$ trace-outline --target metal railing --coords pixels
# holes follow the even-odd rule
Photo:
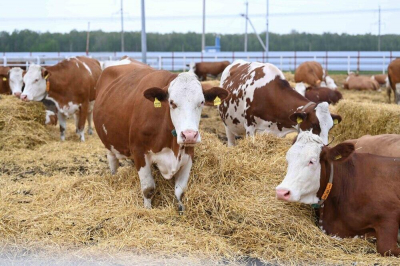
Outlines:
[[[222,61],[226,60],[232,62],[238,59],[242,59],[248,61],[269,62],[275,65],[284,71],[294,71],[298,65],[306,61],[318,61],[327,71],[381,71],[385,73],[389,63],[398,56],[400,57],[400,52],[390,52],[314,52],[281,52],[271,52],[267,58],[264,52],[252,52],[248,53],[238,52],[202,53],[164,52],[148,52],[147,64],[157,69],[163,69],[173,71],[186,71],[190,62],[209,62]],[[21,66],[26,67],[31,63],[40,64],[46,66],[55,64],[65,59],[84,54],[78,53],[76,54],[70,53],[63,55],[55,53],[46,53],[35,55],[29,54],[29,56],[7,55],[0,57],[0,63],[4,66]],[[93,53],[88,56],[94,58],[100,61],[118,60],[124,55],[116,53]],[[138,53],[127,53],[125,54],[136,60],[141,61],[141,55]]]

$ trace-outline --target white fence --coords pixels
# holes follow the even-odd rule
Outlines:
[[[148,52],[147,57],[147,63],[153,67],[159,69],[164,69],[172,71],[178,71],[187,70],[187,65],[191,62],[209,62],[226,60],[232,62],[235,60],[240,59],[251,61],[268,62],[273,64],[285,71],[293,71],[297,66],[303,62],[312,60],[320,63],[329,71],[377,71],[385,73],[388,65],[394,59],[400,56],[400,51],[372,52],[351,51],[349,52],[331,52],[270,52],[268,55],[263,52],[227,52],[211,53],[189,52]],[[86,54],[82,53],[3,53],[2,60],[0,56],[0,63],[4,65],[19,66],[27,66],[30,62],[37,63],[44,65],[52,65],[66,58]],[[141,61],[141,53],[135,52],[118,53],[90,53],[90,57],[103,61],[110,60],[119,60],[122,56],[127,55],[137,60]]]

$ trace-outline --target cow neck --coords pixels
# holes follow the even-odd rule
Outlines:
[[[57,65],[54,66],[50,66],[45,68],[52,74],[47,78],[46,82],[46,86],[48,81],[50,85],[50,88],[48,92],[46,87],[46,91],[45,96],[42,100],[43,103],[46,99],[48,97],[55,99],[60,92],[59,93],[58,87],[59,89],[57,78],[53,77],[58,74],[57,73],[59,68],[58,69]]]
[[[321,178],[320,188],[317,194],[317,197],[320,198],[320,199],[317,204],[312,204],[312,207],[317,209],[323,207],[324,202],[327,200],[331,192],[333,186],[334,168],[333,163],[331,162],[325,162],[325,163],[321,168],[321,176],[323,176],[323,179]]]

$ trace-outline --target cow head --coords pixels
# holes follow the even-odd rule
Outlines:
[[[336,90],[337,88],[337,86],[334,81],[330,76],[326,76],[325,80],[326,82],[326,87],[327,87],[331,89]]]
[[[341,122],[342,118],[338,115],[331,114],[329,111],[329,105],[327,102],[323,102],[315,106],[315,104],[311,105],[303,110],[299,110],[291,115],[290,118],[293,122],[297,123],[301,130],[312,130],[314,134],[319,135],[323,141],[324,145],[328,143],[328,135],[331,128],[335,125]]]
[[[26,72],[19,67],[15,67],[9,70],[9,82],[12,93],[14,95],[19,98],[22,92],[23,87],[24,85],[23,81],[23,77]]]
[[[294,87],[295,91],[296,91],[303,96],[305,96],[306,88],[305,84],[302,82],[298,82],[300,83],[296,83],[295,88]]]
[[[329,165],[345,161],[354,152],[354,145],[349,143],[342,143],[332,148],[325,146],[321,138],[309,131],[304,131],[299,134],[296,142],[289,150],[286,155],[286,159],[288,164],[287,173],[283,181],[276,188],[276,195],[278,199],[291,202],[298,202],[308,204],[316,204],[319,200],[317,194],[320,189],[321,180],[327,180],[327,176],[322,176],[321,171],[322,165]]]
[[[46,95],[46,79],[49,79],[50,74],[45,68],[35,64],[31,64],[23,79],[25,86],[24,92],[21,95],[21,99],[27,101],[41,101]]]
[[[199,132],[199,123],[202,109],[205,103],[213,103],[217,96],[222,100],[226,98],[229,94],[227,90],[218,87],[214,87],[207,90],[203,90],[202,86],[193,73],[187,72],[180,74],[172,81],[168,87],[162,89],[160,88],[152,88],[148,89],[144,92],[144,96],[150,101],[154,102],[155,106],[159,102],[163,105],[168,107],[170,111],[170,116],[176,132],[177,138],[177,143],[188,146],[196,144],[201,140]]]

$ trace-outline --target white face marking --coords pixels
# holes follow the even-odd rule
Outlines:
[[[319,104],[318,104],[316,108],[315,107],[317,119],[318,118],[321,130],[320,136],[324,144],[327,145],[329,140],[328,139],[329,131],[333,126],[333,120],[331,115],[329,111],[329,105],[327,102],[323,102]]]
[[[185,72],[178,75],[170,84],[169,88],[168,88],[171,119],[177,134],[177,144],[184,144],[181,132],[188,130],[199,131],[199,125],[201,112],[204,105],[205,99],[201,85],[194,74],[189,72]],[[201,141],[200,134],[197,138],[197,142]],[[177,107],[173,109],[171,103],[174,103]]]
[[[325,80],[326,80],[326,86],[329,88],[334,90],[337,89],[337,86],[334,81],[330,76],[327,76]]]
[[[174,152],[169,148],[164,148],[159,152],[154,154],[151,150],[148,154],[150,161],[157,164],[157,166],[165,179],[170,179],[180,170],[182,166],[187,164],[191,159],[190,155],[186,154],[184,149],[179,150],[178,156],[175,156]]]
[[[188,73],[189,72],[190,72],[194,73],[196,69],[196,66],[194,62],[190,62],[189,67]]]
[[[299,82],[301,83],[296,83],[295,90],[296,91],[300,94],[300,95],[305,96],[306,88],[306,87],[303,82]]]
[[[22,95],[27,95],[27,99],[30,101],[40,101],[45,97],[46,93],[46,81],[42,76],[42,69],[41,65],[31,64],[28,70],[23,79],[24,83],[25,83],[25,87],[24,91]]]
[[[23,78],[22,77],[23,71],[21,68],[17,67],[13,68],[9,71],[9,83],[12,93],[13,94],[18,93],[22,93],[23,82]]]
[[[299,202],[307,204],[313,204],[318,203],[319,199],[316,195],[320,187],[320,174],[321,170],[320,155],[323,145],[324,145],[320,137],[308,131],[302,131],[298,136],[295,144],[287,151],[286,159],[288,163],[287,173],[281,184],[276,187],[277,190],[285,190],[290,191],[290,196],[288,200],[291,202]]]

